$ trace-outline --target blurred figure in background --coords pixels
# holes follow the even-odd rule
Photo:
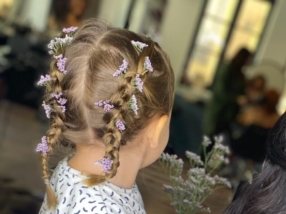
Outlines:
[[[245,77],[243,72],[243,68],[251,63],[252,55],[246,48],[241,48],[231,61],[229,65],[223,66],[219,69],[216,77],[214,80],[212,89],[213,95],[211,99],[207,105],[206,104],[203,126],[204,132],[207,136],[212,137],[221,133],[227,130],[230,123],[234,121],[239,111],[239,106],[237,102],[238,97],[245,94],[245,90],[246,82]]]
[[[249,159],[256,163],[262,163],[265,157],[265,146],[268,134],[271,129],[275,124],[279,118],[279,115],[276,109],[276,107],[279,101],[279,93],[276,91],[271,89],[265,91],[261,100],[257,103],[244,109],[238,116],[237,121],[241,127],[239,132],[237,128],[232,135],[231,146],[233,153],[246,159]]]
[[[265,90],[266,82],[265,77],[262,75],[258,75],[256,76],[255,76],[249,80],[248,80],[246,84],[245,95],[239,96],[237,100],[238,104],[242,107],[247,107],[247,106],[258,102],[262,100],[263,94]]]
[[[62,0],[58,1],[54,0],[53,2],[52,9],[52,14],[48,21],[48,27],[51,32],[58,32],[63,28],[69,27],[72,26],[79,26],[82,20],[85,10],[87,6],[87,0]]]

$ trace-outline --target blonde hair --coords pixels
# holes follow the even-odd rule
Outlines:
[[[133,138],[145,127],[154,115],[168,115],[172,109],[174,94],[174,74],[168,58],[157,43],[146,37],[127,30],[112,27],[104,22],[96,20],[90,20],[83,23],[74,35],[71,44],[58,50],[58,54],[63,54],[67,59],[66,65],[67,75],[58,70],[56,59],[52,61],[50,70],[51,82],[46,91],[45,102],[52,107],[51,118],[50,127],[46,135],[50,153],[56,145],[62,142],[68,142],[75,145],[82,144],[92,144],[95,139],[101,139],[106,147],[105,157],[110,158],[113,162],[111,170],[102,175],[90,175],[85,183],[90,186],[104,182],[115,176],[119,165],[119,148]],[[62,112],[55,99],[50,95],[54,93],[62,93],[63,97],[67,99],[66,112]],[[112,77],[114,73],[122,63],[123,58],[129,63],[128,70],[123,77]],[[56,196],[47,182],[47,195],[49,207],[55,207],[57,203]],[[132,83],[137,74],[141,74],[144,83],[143,92],[136,90]],[[98,100],[110,100],[114,108],[107,112],[102,108],[94,105]],[[48,155],[42,155],[43,178],[49,180]],[[148,55],[154,71],[142,75],[143,62]],[[137,97],[138,116],[127,105],[133,93]],[[131,43],[132,40],[143,42],[149,45],[141,52],[135,49]],[[124,122],[126,129],[121,133],[114,123],[119,119]]]

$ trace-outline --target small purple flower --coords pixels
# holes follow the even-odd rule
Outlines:
[[[115,124],[117,128],[120,132],[122,132],[126,129],[124,124],[119,118],[116,122],[116,124]]]
[[[66,65],[67,58],[63,58],[63,55],[61,54],[57,56],[54,56],[55,59],[57,59],[57,66],[60,71],[65,74],[67,73],[67,71],[65,67]]]
[[[74,37],[71,37],[67,35],[63,38],[60,38],[56,37],[55,39],[51,40],[47,47],[48,47],[49,51],[49,54],[56,54],[59,48],[62,47],[66,46],[66,45],[70,44],[73,38]]]
[[[99,165],[103,167],[103,170],[105,173],[109,171],[110,170],[111,170],[113,162],[114,161],[109,158],[103,158],[102,160],[95,162],[95,165]]]
[[[142,51],[144,47],[148,47],[148,45],[139,41],[136,41],[132,40],[131,42],[135,49],[136,49],[141,52],[142,52]]]
[[[56,101],[62,106],[65,105],[67,101],[68,100],[64,98],[60,98]]]
[[[144,83],[141,79],[139,74],[138,73],[133,81],[133,84],[135,88],[139,90],[141,92],[143,92],[143,85]]]
[[[101,100],[99,101],[94,103],[95,106],[101,106],[99,107],[103,106],[104,110],[107,112],[114,108],[114,105],[109,104],[110,102],[110,100],[104,100],[106,101]]]
[[[47,155],[48,151],[49,153],[49,148],[47,142],[46,136],[43,136],[41,140],[41,143],[38,144],[36,150],[36,152],[41,152],[45,155]]]
[[[136,116],[137,114],[138,116],[138,111],[139,109],[137,105],[137,100],[134,94],[131,96],[131,98],[128,104],[129,108],[132,109]]]
[[[61,91],[60,93],[52,93],[51,96],[57,99],[58,99],[63,95]]]
[[[95,106],[101,106],[99,107],[103,106],[103,100],[101,100],[99,101],[94,103]]]
[[[65,113],[66,109],[66,107],[64,106],[59,106],[62,110],[63,113]]]
[[[113,77],[116,77],[122,74],[125,74],[128,67],[128,62],[124,59],[123,58],[123,63],[120,65],[118,71],[117,69],[113,75]]]
[[[144,66],[144,70],[149,70],[147,71],[153,72],[153,68],[151,64],[151,62],[149,58],[150,57],[146,57],[145,59]]]
[[[65,28],[64,27],[63,32],[69,34],[70,33],[74,33],[78,28],[79,27],[75,27],[71,26],[73,27]]]
[[[42,105],[43,106],[46,114],[47,118],[50,118],[50,113],[51,115],[52,110],[51,106],[46,104],[44,101]]]
[[[51,80],[51,76],[49,75],[44,75],[46,76],[41,75],[40,79],[37,84],[37,85],[41,86],[48,85]]]

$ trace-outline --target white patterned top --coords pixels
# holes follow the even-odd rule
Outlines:
[[[81,181],[86,178],[82,173],[68,166],[67,160],[68,162],[69,157],[65,157],[58,165],[54,171],[50,181],[52,187],[58,198],[58,206],[53,210],[47,209],[46,202],[46,197],[43,203],[39,214],[111,214],[109,213],[118,214],[116,213],[125,214],[146,214],[142,198],[136,184],[130,189],[123,189],[108,182],[104,184],[91,187],[86,186]]]

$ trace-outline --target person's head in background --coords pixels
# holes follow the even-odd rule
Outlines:
[[[233,67],[234,70],[241,71],[244,66],[247,66],[251,64],[252,60],[252,53],[246,48],[241,48],[232,59],[230,63],[231,67]]]
[[[279,100],[280,96],[278,92],[276,90],[272,89],[267,89],[269,90],[265,90],[264,94],[263,92],[263,97],[261,102],[261,106],[263,107],[266,112],[267,113],[271,114],[273,113],[277,113],[277,107]]]
[[[76,152],[70,161],[77,160],[80,170],[90,176],[86,182],[89,186],[98,184],[109,180],[115,177],[119,171],[126,181],[130,178],[128,173],[132,173],[133,164],[137,164],[140,169],[147,166],[156,160],[162,152],[167,144],[169,133],[170,113],[173,105],[174,93],[174,74],[168,57],[158,44],[146,37],[124,29],[113,28],[101,21],[89,20],[82,25],[74,35],[71,44],[59,49],[55,54],[57,56],[61,54],[67,59],[65,66],[66,74],[59,70],[57,60],[53,58],[50,74],[52,81],[46,92],[45,104],[56,110],[51,112],[50,128],[46,135],[47,142],[51,151],[61,143],[66,142],[76,146]],[[107,158],[113,161],[111,168],[108,172],[102,173],[102,169],[97,172],[93,162],[103,158]],[[48,160],[49,155],[42,155],[43,179],[49,179]],[[61,93],[67,101],[65,112],[62,112],[57,99],[52,95]],[[148,45],[140,51],[131,41],[138,41]],[[121,76],[114,73],[123,69]],[[121,161],[131,157],[133,160]],[[148,66],[148,58],[151,62]],[[51,187],[47,183],[47,188]]]
[[[245,184],[239,191],[236,198],[226,210],[223,214],[282,214],[286,213],[286,141],[286,112],[280,118],[273,128],[270,134],[266,144],[267,148],[266,153],[266,158],[263,165],[262,172],[255,176],[251,184]]]
[[[84,14],[85,10],[87,6],[88,0],[54,0],[53,3],[52,7],[54,15],[55,21],[56,21],[60,28],[74,26],[78,26]]]
[[[263,96],[264,91],[265,89],[266,81],[263,75],[259,75],[255,76],[247,81],[245,93],[246,93],[246,96],[250,103],[254,103],[260,100]]]

